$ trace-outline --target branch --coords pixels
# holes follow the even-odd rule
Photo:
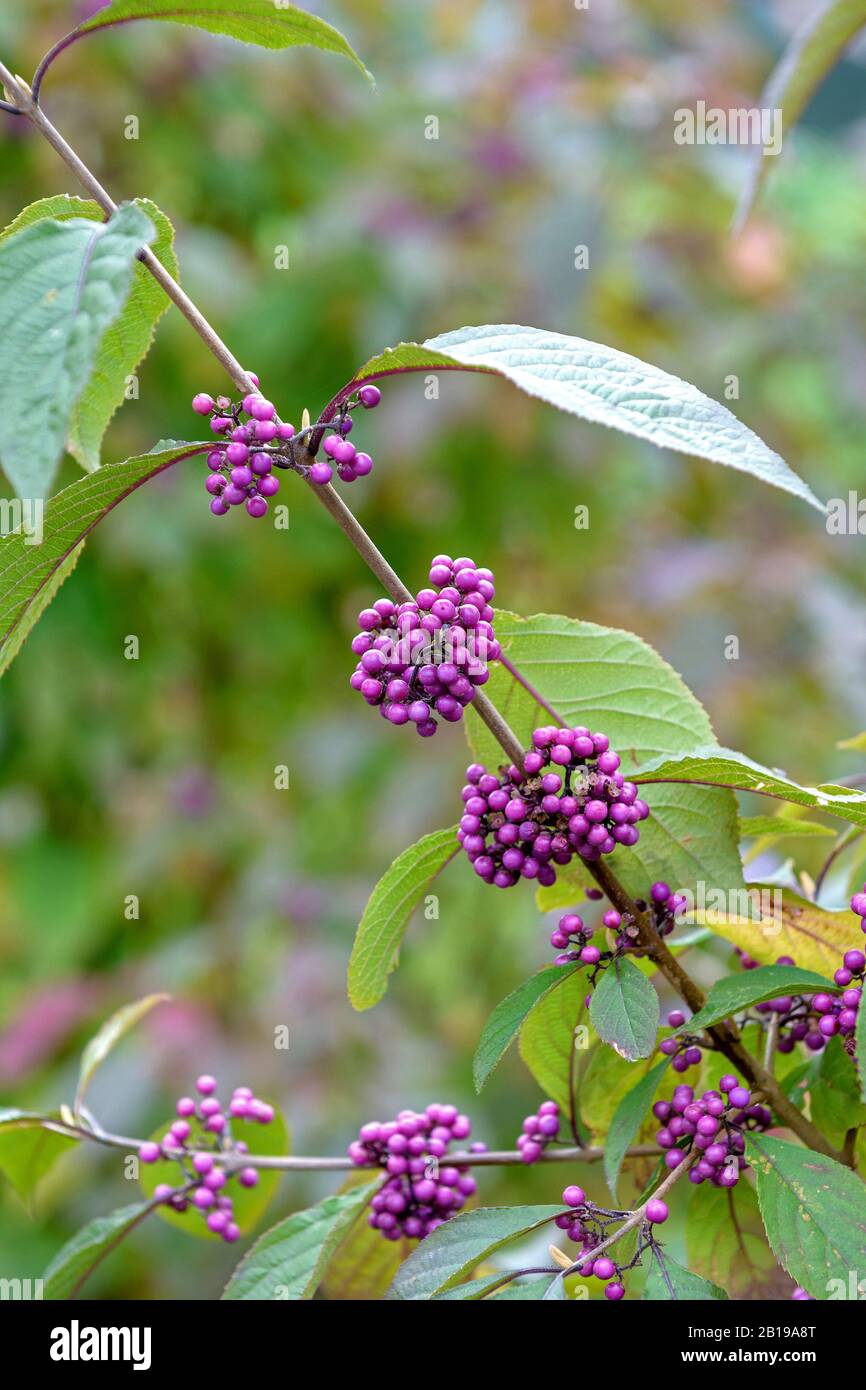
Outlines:
[[[665,945],[652,926],[607,866],[600,863],[586,866],[618,911],[631,913],[640,929],[639,943],[693,1011],[701,1008],[704,996]],[[839,1159],[837,1152],[787,1098],[773,1077],[751,1058],[731,1028],[710,1030],[717,1046],[743,1073],[749,1082],[760,1087],[778,1115],[809,1147]],[[0,79],[7,92],[107,215],[114,214],[117,206],[95,176],[48,119],[25,80],[14,75],[0,62]],[[246,394],[255,390],[254,383],[205,317],[148,247],[142,247],[138,258],[181,312],[235,385]],[[309,489],[342,529],[370,570],[393,599],[402,602],[412,595],[330,483],[323,486],[307,483]],[[524,751],[512,729],[480,688],[472,705],[512,762],[520,765]],[[554,714],[542,700],[542,707]],[[308,461],[314,459],[307,449]]]
[[[215,1163],[230,1170],[246,1167],[285,1172],[328,1171],[354,1171],[357,1167],[348,1156],[253,1155],[226,1150],[225,1152],[214,1151],[212,1155]],[[45,1129],[71,1139],[92,1142],[102,1146],[136,1153],[146,1141],[110,1133],[94,1123],[92,1128],[72,1124],[46,1117],[41,1123]],[[521,1150],[476,1152],[458,1151],[447,1155],[447,1165],[464,1168],[473,1167],[524,1165]],[[552,1147],[545,1150],[537,1161],[544,1163],[593,1163],[603,1160],[604,1148]],[[658,1157],[659,1150],[655,1144],[637,1144],[627,1149],[625,1158]],[[176,1157],[188,1156],[191,1150],[178,1147]],[[175,1150],[168,1157],[174,1158]]]
[[[580,1267],[586,1260],[594,1261],[601,1253],[620,1240],[644,1220],[649,1201],[663,1198],[673,1186],[690,1168],[700,1154],[696,1153],[691,1161],[683,1162],[673,1169],[652,1195],[628,1216],[620,1227],[591,1250],[578,1257],[569,1268],[563,1270],[563,1277],[573,1273],[580,1273]]]

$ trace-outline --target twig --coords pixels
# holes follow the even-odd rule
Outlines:
[[[824,862],[815,880],[813,900],[817,903],[826,876],[840,854],[864,834],[863,830],[856,827],[850,827],[837,838],[836,842]]]

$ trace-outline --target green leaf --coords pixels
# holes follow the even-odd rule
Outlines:
[[[437,1293],[452,1288],[498,1249],[552,1221],[562,1212],[562,1205],[495,1208],[481,1208],[452,1218],[423,1240],[400,1268],[386,1296],[390,1300],[429,1300]]]
[[[579,1115],[597,1143],[605,1140],[619,1104],[636,1083],[651,1069],[651,1059],[642,1059],[636,1062],[629,1061],[601,1042],[595,1040],[579,1078]]]
[[[665,1252],[661,1255],[655,1250],[642,1298],[646,1301],[668,1301],[672,1299],[688,1301],[728,1300],[728,1295],[723,1289],[695,1274],[677,1262]],[[662,1263],[670,1286],[666,1283],[662,1273]]]
[[[756,1171],[758,1199],[767,1236],[777,1258],[795,1281],[817,1299],[830,1297],[830,1281],[841,1280],[840,1288],[847,1291],[850,1272],[866,1269],[866,1185],[850,1169],[829,1158],[794,1144],[764,1135],[748,1135],[747,1156]]]
[[[604,1169],[606,1181],[615,1201],[618,1200],[618,1183],[620,1171],[625,1154],[641,1128],[661,1080],[668,1067],[669,1060],[666,1056],[650,1070],[622,1099],[612,1119],[606,1140],[604,1156]]]
[[[157,993],[146,996],[116,1011],[106,1022],[84,1048],[80,1064],[79,1077],[74,1106],[75,1114],[79,1113],[87,1089],[97,1069],[127,1032],[134,1028],[147,1013],[157,1005],[168,1000],[170,996],[164,993]]]
[[[42,544],[34,547],[20,530],[0,539],[0,672],[9,664],[27,634],[47,604],[46,589],[49,596],[72,566],[69,562],[89,532],[121,501],[145,482],[174,464],[207,451],[213,446],[208,443],[186,444],[173,442],[148,454],[103,467],[92,475],[77,480],[49,501],[44,512]]]
[[[573,1111],[572,1085],[577,1042],[576,1030],[585,1025],[586,1007],[584,1001],[588,990],[583,972],[575,971],[565,982],[545,995],[526,1017],[519,1033],[519,1051],[523,1061],[544,1093],[558,1104],[563,1114],[571,1118]]]
[[[713,730],[706,712],[676,672],[650,647],[634,634],[556,615],[536,615],[526,619],[497,610],[495,627],[505,656],[565,722],[604,730],[620,756],[627,775],[646,758],[683,753],[713,741]],[[607,861],[628,892],[642,896],[653,881],[664,880],[681,889],[703,883],[706,888],[730,892],[744,890],[735,799],[727,790],[661,786],[648,788],[646,798],[653,814],[641,824],[640,841],[634,847],[617,849]],[[524,747],[529,747],[532,731],[551,717],[499,661],[485,689]],[[488,767],[497,768],[503,755],[493,737],[473,712],[465,722],[474,757]],[[574,881],[570,865],[557,873],[562,886]],[[545,910],[548,906],[544,891],[538,896]],[[577,879],[586,872],[577,864]]]
[[[310,46],[347,57],[373,84],[373,79],[342,33],[319,17],[280,0],[278,4],[273,0],[196,0],[195,6],[185,10],[179,7],[176,0],[115,0],[79,27],[75,36],[80,37],[96,30],[137,20],[150,19],[179,23],[273,50],[281,50],[294,46]]]
[[[44,1128],[45,1118],[60,1118],[12,1109],[0,1109],[0,1170],[32,1212],[37,1187],[60,1156],[78,1141]]]
[[[400,1264],[410,1253],[413,1244],[406,1238],[394,1241],[384,1239],[381,1232],[371,1228],[362,1213],[345,1235],[329,1262],[319,1284],[318,1295],[330,1301],[380,1301],[391,1283]],[[369,1170],[358,1169],[348,1175],[338,1190],[338,1196],[369,1182]]]
[[[474,1056],[473,1071],[476,1091],[480,1092],[492,1072],[519,1032],[528,1013],[551,991],[575,973],[574,965],[546,967],[525,981],[497,1005],[486,1022]]]
[[[759,839],[768,843],[786,838],[831,837],[835,834],[833,829],[817,822],[796,819],[783,816],[758,815],[749,817],[741,817],[739,823],[741,838]]]
[[[866,23],[866,0],[824,0],[823,4],[811,11],[794,34],[771,75],[761,95],[758,105],[761,110],[781,112],[780,125],[787,138],[812,96],[854,37]],[[759,144],[751,154],[750,171],[737,208],[735,227],[740,228],[746,221],[757,199],[775,156],[766,156]]]
[[[381,1176],[374,1181],[352,1189],[340,1195],[329,1196],[313,1207],[293,1214],[260,1237],[235,1270],[222,1296],[224,1300],[263,1301],[273,1300],[296,1301],[312,1299],[333,1254],[381,1183]]]
[[[430,833],[401,853],[374,887],[366,906],[355,937],[348,972],[348,997],[356,1010],[365,1010],[379,1002],[387,990],[388,976],[398,963],[399,948],[412,913],[430,884],[457,852],[456,826]]]
[[[19,653],[31,631],[66,580],[75,568],[83,551],[85,542],[81,541],[61,562],[27,607],[21,619],[15,626],[8,639],[0,645],[0,677],[4,674]]]
[[[680,379],[617,349],[576,337],[520,325],[502,324],[465,327],[430,339],[423,344],[403,343],[367,361],[341,396],[356,388],[361,382],[408,371],[473,370],[501,375],[530,395],[591,422],[608,426],[661,447],[727,465],[789,492],[823,511],[823,507],[808,487],[773,450],[723,406]]]
[[[127,380],[136,370],[151,346],[158,321],[169,305],[168,297],[147,269],[136,261],[129,295],[119,315],[105,332],[99,345],[89,379],[72,410],[66,447],[88,472],[99,466],[101,442],[111,418],[124,399]],[[24,227],[46,219],[65,221],[75,218],[88,218],[97,222],[105,220],[98,203],[65,195],[57,195],[39,201],[24,209],[0,235],[0,243]],[[152,223],[156,233],[152,248],[159,261],[175,279],[178,275],[178,266],[173,244],[174,232],[169,219],[149,199],[135,199],[135,203]]]
[[[658,758],[640,768],[630,776],[632,780],[642,785],[673,783],[720,787],[761,794],[837,816],[852,825],[866,827],[866,795],[856,789],[828,784],[816,787],[802,787],[780,773],[764,767],[738,752],[711,745],[674,758]]]
[[[848,1131],[866,1124],[866,1107],[860,1098],[860,1084],[854,1064],[844,1047],[839,1036],[830,1039],[817,1060],[815,1079],[809,1083],[810,1117],[820,1131],[841,1148]]]
[[[66,1243],[51,1262],[44,1273],[43,1298],[47,1300],[61,1300],[74,1298],[96,1266],[111,1253],[122,1240],[154,1209],[153,1203],[137,1203],[91,1221]]]
[[[142,245],[154,240],[155,230],[149,218],[134,204],[122,205],[107,223],[83,218],[37,221],[0,243],[0,456],[6,473],[20,496],[38,500],[47,492],[68,435],[73,408],[91,375],[103,335],[121,312],[131,288],[135,258]]]
[[[795,966],[766,965],[721,979],[712,986],[702,1009],[682,1026],[690,1033],[697,1032],[720,1021],[731,1017],[754,1004],[789,995],[811,995],[819,992],[838,993],[839,987],[833,981],[815,973]]]
[[[245,1234],[257,1227],[275,1194],[281,1179],[280,1170],[260,1169],[257,1185],[249,1189],[236,1183],[232,1184],[233,1219]],[[284,1156],[290,1151],[289,1138],[284,1118],[276,1106],[274,1118],[266,1127],[255,1121],[232,1119],[232,1135],[234,1139],[246,1142],[250,1152],[263,1156]],[[145,1196],[152,1197],[158,1185],[167,1184],[176,1187],[181,1179],[178,1164],[173,1160],[159,1160],[154,1163],[139,1165],[139,1184]],[[220,1242],[222,1238],[209,1231],[204,1221],[189,1222],[188,1213],[177,1212],[163,1203],[156,1208],[159,1219],[173,1228],[197,1239]],[[166,1137],[169,1124],[168,1120],[149,1137],[158,1143]]]
[[[836,747],[841,750],[866,751],[866,730],[845,740],[836,742]]]
[[[731,1299],[776,1300],[790,1297],[790,1282],[779,1267],[767,1242],[755,1192],[747,1181],[740,1181],[734,1189],[716,1188],[707,1183],[694,1187],[687,1208],[685,1233],[688,1267],[697,1274],[726,1289]]]
[[[605,971],[593,992],[589,1010],[591,1020],[600,1038],[628,1061],[633,1061],[650,1056],[655,1047],[660,1011],[658,995],[647,977],[626,957],[612,962]]]

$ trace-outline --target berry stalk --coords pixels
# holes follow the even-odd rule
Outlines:
[[[786,1096],[773,1077],[748,1054],[731,1026],[710,1030],[716,1046],[764,1093],[778,1115],[808,1146],[837,1159],[844,1160]],[[25,115],[70,169],[87,192],[109,217],[116,211],[115,201],[43,112],[28,84],[0,62],[0,81],[20,114]],[[257,386],[206,318],[148,247],[141,247],[138,258],[191,325],[234,384],[246,395],[255,392]],[[692,1010],[700,1009],[703,998],[701,991],[651,929],[649,923],[609,869],[592,862],[587,866],[618,911],[631,913],[641,930],[640,943]],[[390,596],[400,603],[413,596],[330,484],[318,485],[308,484]],[[521,764],[524,752],[512,729],[480,689],[474,706],[512,763]]]

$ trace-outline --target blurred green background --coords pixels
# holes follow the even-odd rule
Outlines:
[[[277,56],[158,23],[93,37],[63,55],[45,84],[45,109],[118,198],[149,195],[174,219],[184,285],[290,420],[316,411],[374,350],[470,323],[520,321],[603,341],[680,374],[720,400],[732,373],[741,386],[732,407],[826,499],[861,486],[866,294],[866,49],[853,50],[828,81],[773,168],[768,195],[736,245],[727,230],[748,157],[743,148],[675,146],[672,111],[683,105],[751,105],[805,3],[594,0],[587,12],[555,0],[324,0],[318,11],[342,27],[379,79],[375,95],[347,63],[303,49]],[[490,1007],[550,953],[529,889],[493,895],[457,863],[439,881],[440,919],[413,923],[387,1000],[365,1016],[352,1013],[343,988],[352,935],[370,887],[395,855],[418,834],[453,821],[465,750],[460,730],[443,726],[432,745],[385,726],[347,689],[354,613],[379,595],[352,549],[303,486],[284,483],[290,529],[211,515],[194,460],[139,491],[106,521],[0,688],[0,1099],[44,1107],[71,1097],[80,1044],[115,1006],[157,988],[173,994],[101,1072],[90,1097],[105,1125],[147,1135],[202,1068],[267,1095],[284,1107],[298,1152],[340,1152],[363,1120],[437,1098],[457,1100],[491,1146],[509,1146],[539,1095],[515,1056],[505,1061],[480,1100],[471,1095],[470,1056]],[[497,602],[518,612],[555,611],[637,631],[677,667],[708,708],[720,740],[810,783],[859,770],[835,743],[865,727],[866,592],[860,536],[828,537],[817,512],[734,471],[668,454],[539,407],[498,381],[443,374],[439,400],[426,400],[422,375],[387,385],[380,408],[355,426],[377,468],[346,496],[403,578],[418,588],[435,552],[468,553],[497,572]],[[0,1192],[0,1274],[32,1277],[87,1217],[134,1199],[115,1159],[91,1149],[67,1157],[43,1186],[34,1222],[5,1185]],[[108,431],[104,459],[123,459],[164,438],[196,437],[191,395],[227,384],[174,308],[140,374],[140,399],[125,404]],[[92,1293],[125,1299],[214,1297],[238,1256],[150,1223],[97,1274]],[[54,155],[24,124],[2,118],[2,221],[41,195],[79,191]],[[83,8],[34,0],[0,12],[2,59],[25,74]],[[552,1200],[560,1174],[516,1169],[481,1176],[485,1202]],[[273,1214],[301,1206],[335,1186],[329,1177],[284,1179]],[[290,767],[290,790],[274,790],[276,765]],[[589,505],[590,530],[574,529],[577,505]],[[725,636],[739,637],[739,660],[724,659]],[[280,1024],[291,1030],[287,1053],[272,1043]],[[139,637],[139,660],[124,659],[127,636]],[[140,897],[139,920],[123,915],[129,894]],[[575,270],[575,248],[586,245],[590,269]],[[289,247],[290,269],[274,269],[279,246]],[[139,117],[139,139],[125,139],[127,116]],[[826,841],[801,861],[814,872]]]

